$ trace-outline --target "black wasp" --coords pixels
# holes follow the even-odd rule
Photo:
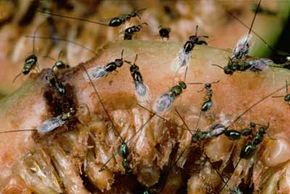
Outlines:
[[[159,26],[159,34],[162,39],[166,38],[168,40],[170,35],[171,29],[169,28],[164,27],[160,26]]]
[[[41,25],[41,23],[36,29],[34,32],[33,37],[33,51],[32,53],[34,54],[29,55],[25,60],[24,65],[22,69],[22,72],[20,73],[14,78],[13,83],[15,82],[18,77],[22,74],[25,75],[29,74],[32,69],[34,69],[34,68],[39,66],[38,63],[38,59],[35,53],[35,36],[37,31]]]
[[[145,96],[147,94],[147,90],[148,90],[146,86],[143,82],[143,78],[140,72],[139,68],[136,64],[137,58],[138,56],[137,53],[134,61],[133,64],[129,61],[124,61],[129,64],[130,64],[130,72],[133,79],[135,85],[135,89],[136,91],[139,96]]]
[[[50,59],[55,61],[54,66],[53,64],[52,69],[54,72],[58,72],[57,71],[65,69],[70,67],[70,66],[61,60],[60,59],[63,54],[64,54],[63,51],[60,51],[58,55],[58,56],[57,60],[53,58],[50,56],[44,56]]]
[[[213,92],[212,88],[212,84],[215,84],[219,82],[219,80],[211,83],[205,83],[204,86],[205,91],[206,89],[206,93],[204,97],[204,103],[203,101],[201,108],[199,109],[203,112],[206,112],[207,111],[211,108],[213,104],[212,100]],[[204,83],[187,83],[190,84],[202,84]],[[203,90],[199,91],[200,92]]]
[[[110,73],[114,71],[116,71],[116,69],[122,67],[124,62],[123,57],[124,50],[122,50],[121,53],[121,58],[116,59],[113,61],[102,67],[100,67],[96,69],[91,72],[91,76],[95,79],[96,79],[106,76]]]
[[[153,107],[154,112],[160,113],[164,113],[165,112],[171,108],[176,98],[182,94],[183,90],[185,90],[187,87],[186,83],[182,81],[179,81],[179,83],[172,87],[170,90],[163,94],[159,97],[158,97],[153,106]]]
[[[253,156],[258,147],[257,147],[263,140],[268,128],[269,128],[269,123],[267,126],[263,126],[265,125],[260,126],[258,130],[252,139],[247,142],[242,148],[240,152],[240,157],[237,163],[234,168],[235,170],[239,164],[242,158],[243,159],[248,159]],[[223,190],[227,184],[230,180],[233,173],[231,175],[225,183],[223,187],[221,188],[220,192],[223,191]]]
[[[196,27],[195,35],[191,35],[186,43],[184,44],[183,49],[186,55],[187,54],[190,52],[191,52],[195,45],[207,45],[207,42],[203,40],[200,40],[200,38],[208,38],[208,36],[202,35],[203,36],[198,36],[197,34],[198,28],[198,24]]]
[[[65,88],[65,87],[62,83],[57,77],[57,76],[53,70],[54,69],[49,69],[51,70],[47,72],[46,78],[49,82],[52,87],[56,89],[59,94],[64,95],[66,91]]]
[[[129,27],[125,29],[124,34],[124,40],[131,40],[133,39],[133,35],[138,32],[140,32],[140,31],[142,28],[143,27],[141,23],[140,25],[134,25]],[[143,23],[143,25],[146,24],[147,26],[147,23]]]
[[[80,18],[71,16],[61,15],[59,14],[46,11],[38,10],[38,12],[52,16],[60,17],[62,18],[76,20],[93,23],[95,24],[112,27],[117,27],[125,23],[125,22],[130,20],[131,18],[136,17],[141,18],[140,14],[146,9],[144,7],[143,9],[135,10],[127,14],[123,14],[123,15],[112,18],[108,23],[104,23],[96,21],[89,20],[84,18]]]

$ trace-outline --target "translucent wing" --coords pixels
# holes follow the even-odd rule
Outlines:
[[[96,67],[88,69],[88,73],[91,79],[92,80],[96,80],[102,77],[104,77],[108,75],[108,72],[104,69],[106,68],[102,67],[94,68]],[[86,81],[89,81],[89,79],[86,73],[83,74],[85,75],[83,75]]]
[[[252,60],[248,62],[250,66],[250,68],[249,69],[253,71],[260,71],[264,70],[269,67],[270,64],[273,64],[273,61],[269,59],[265,58],[260,58],[262,59]]]
[[[233,57],[234,57],[238,59],[240,59],[248,54],[250,48],[250,44],[251,36],[243,36],[237,43],[234,49],[233,50]]]
[[[54,117],[43,122],[41,125],[37,127],[37,131],[41,134],[44,134],[54,130],[59,127],[63,125],[64,125],[65,121],[64,122],[61,118],[62,115],[58,115],[60,116]]]
[[[161,95],[155,102],[153,106],[153,111],[158,113],[162,113],[166,111],[172,106],[174,99],[174,98],[170,96],[170,95],[166,93],[166,94]]]

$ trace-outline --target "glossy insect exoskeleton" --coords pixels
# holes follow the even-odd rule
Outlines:
[[[52,87],[56,89],[56,90],[59,94],[64,95],[66,91],[65,88],[65,87],[57,77],[57,76],[52,69],[51,70],[47,72],[46,78]]]
[[[127,173],[129,170],[129,159],[128,161],[129,150],[127,144],[125,142],[121,144],[119,148],[119,153],[123,159],[122,164],[122,165]]]
[[[138,10],[136,10],[128,14],[123,15],[118,17],[113,18],[110,20],[108,25],[112,27],[116,27],[121,25],[125,23],[125,22],[130,20],[130,19],[134,17],[139,17],[137,18],[141,19],[140,14],[141,12],[145,10],[145,8]]]
[[[53,66],[52,65],[52,69],[55,73],[57,70],[61,70],[71,67],[63,62],[64,61],[58,60],[58,61],[57,60]]]
[[[200,45],[205,44],[205,45],[207,44],[206,41],[201,40],[198,38],[205,37],[203,38],[208,38],[208,36],[197,36],[198,25],[197,27],[196,25],[196,30],[195,35],[190,36],[189,38],[183,46],[181,50],[180,50],[178,54],[177,61],[174,61],[174,66],[178,67],[177,68],[176,74],[177,73],[185,67],[185,72],[187,72],[189,60],[191,59],[191,55],[192,51],[195,46],[195,45],[199,44]],[[184,79],[185,80],[186,76]]]
[[[261,126],[258,130],[258,131],[252,140],[249,141],[241,150],[240,154],[240,158],[248,159],[249,158],[253,155],[256,150],[258,145],[263,141],[264,135],[265,135],[268,128],[269,128],[269,124],[268,126]]]
[[[251,135],[255,128],[256,128],[256,124],[254,122],[250,122],[250,123],[249,127],[245,128],[240,131],[239,131],[232,129],[227,129],[224,131],[225,137],[226,135],[229,139],[233,140],[237,140],[241,138],[243,136],[247,136]]]
[[[159,26],[160,30],[159,28],[159,34],[162,39],[166,38],[168,40],[170,36],[171,29],[169,28],[167,28]]]
[[[213,66],[216,66],[222,69],[223,69],[224,73],[228,75],[232,75],[235,71],[245,71],[250,68],[252,67],[251,71],[252,70],[255,71],[255,70],[259,71],[259,68],[266,67],[262,65],[265,63],[258,62],[257,64],[257,62],[250,64],[249,63],[245,61],[245,59],[249,52],[250,46],[250,42],[252,29],[257,13],[255,13],[255,14],[248,32],[246,36],[242,37],[237,43],[233,50],[233,53],[231,57],[229,57],[229,60],[227,65],[223,67],[219,65],[213,64]],[[229,13],[228,14],[238,20],[243,25],[247,27],[248,26],[241,21],[235,16]],[[260,0],[258,6],[260,6],[261,0]],[[257,68],[254,67],[256,66]]]
[[[113,61],[102,67],[100,67],[96,69],[91,71],[90,73],[92,77],[92,78],[96,79],[107,76],[110,73],[114,71],[116,71],[116,69],[122,67],[124,62],[123,58],[123,54],[124,50],[122,50],[121,54],[121,58],[115,59],[115,61]]]
[[[286,61],[290,61],[286,58],[289,56],[289,53],[285,53],[281,54],[281,52],[276,50],[272,46],[267,43],[265,39],[264,39],[256,32],[252,29],[246,24],[242,21],[236,16],[232,14],[229,12],[227,12],[227,14],[236,20],[242,25],[250,30],[251,30],[252,33],[265,44],[265,45],[272,53],[271,57],[270,57],[272,61],[273,61],[277,64],[284,64],[288,62]],[[287,70],[287,67],[283,67],[283,65],[279,66],[282,68],[286,68]]]
[[[129,27],[125,29],[124,34],[124,40],[132,40],[134,34],[138,32],[140,32],[140,30],[141,30],[143,26],[141,24],[139,25],[134,25]],[[145,24],[147,23],[142,23]]]
[[[128,142],[138,134],[147,124],[153,118],[155,114],[151,115],[149,119],[136,131],[136,133],[125,142],[125,141],[118,131],[117,131],[113,121],[104,104],[96,87],[92,81],[92,80],[87,70],[83,64],[80,64],[88,78],[91,84],[102,107],[109,120],[111,123],[112,124],[115,135],[119,137],[122,143],[121,144],[117,152],[115,153],[119,153],[123,160],[122,161],[122,165],[124,168],[126,173],[130,173],[131,172],[130,167],[130,162],[128,157],[129,155]],[[100,169],[99,171],[102,171],[114,156],[115,154],[111,156],[111,158],[106,161]],[[122,60],[122,65],[123,63],[123,58]]]
[[[59,127],[63,126],[65,123],[71,119],[72,119],[76,112],[75,109],[71,108],[70,108],[68,112],[62,113],[62,114],[55,117],[50,118],[41,123],[41,124],[34,129],[15,130],[5,131],[0,132],[1,133],[22,132],[25,131],[36,131],[41,135],[47,134],[49,132],[53,131]]]
[[[238,165],[240,163],[241,159],[248,159],[253,156],[253,155],[257,149],[257,146],[263,141],[264,135],[265,135],[268,128],[269,128],[269,124],[266,126],[261,126],[258,130],[253,138],[254,139],[249,140],[242,148],[240,152],[240,158],[234,168],[235,169]],[[220,192],[222,191],[231,178],[231,175],[228,180],[227,180],[222,188],[221,188]]]
[[[209,135],[208,131],[199,131],[192,135],[192,139],[191,137],[192,142],[199,142],[203,140],[208,139]]]
[[[53,77],[53,78],[49,80],[50,84],[57,89],[57,90],[60,94],[64,95],[66,91],[64,85],[58,80],[56,76]]]
[[[148,90],[147,86],[143,83],[143,78],[140,72],[139,68],[136,64],[137,59],[138,55],[136,55],[135,59],[133,63],[133,64],[129,61],[124,61],[129,64],[130,64],[130,72],[133,79],[135,85],[135,89],[138,96],[144,97],[148,94]]]
[[[212,88],[212,84],[218,83],[219,81],[220,80],[210,83],[205,83],[204,86],[205,91],[206,89],[206,93],[204,97],[204,100],[201,106],[200,110],[201,112],[205,112],[209,110],[213,105],[212,98],[213,92]],[[202,84],[204,83],[188,83],[191,84]]]
[[[117,27],[123,24],[127,21],[134,17],[138,17],[139,19],[141,18],[140,16],[141,12],[145,10],[146,9],[139,9],[141,10],[137,10],[130,12],[132,13],[122,15],[117,17],[112,18],[108,23],[99,22],[97,21],[93,21],[88,19],[76,17],[70,16],[62,15],[55,13],[47,11],[39,10],[37,11],[47,15],[52,16],[58,17],[66,19],[77,20],[81,21],[88,22],[100,25],[112,27]]]
[[[185,82],[181,81],[178,84],[178,85],[173,86],[169,91],[159,97],[155,102],[153,108],[154,112],[161,113],[167,111],[172,105],[174,101],[182,92],[187,87]]]
[[[33,54],[29,55],[25,60],[22,70],[22,72],[17,75],[16,76],[13,81],[14,83],[15,81],[21,74],[25,75],[29,74],[31,70],[33,70],[36,66],[37,68],[38,62],[37,64],[38,59],[36,55],[35,54],[35,35],[38,29],[41,25],[39,25],[34,32],[33,39]]]
[[[53,72],[57,72],[58,70],[62,70],[70,67],[70,66],[61,60],[60,59],[63,54],[63,53],[61,50],[58,55],[58,56],[57,60],[53,58],[52,57],[47,55],[48,56],[44,56],[46,57],[56,62],[54,64],[52,67]]]
[[[192,50],[196,44],[199,45],[207,45],[207,42],[203,40],[198,39],[201,38],[208,38],[208,36],[197,36],[198,26],[197,24],[196,29],[195,35],[190,36],[188,41],[184,44],[183,49],[185,53],[186,54],[187,54],[192,51]]]
[[[131,173],[130,162],[129,155],[129,151],[128,144],[131,140],[132,139],[145,127],[154,116],[156,114],[152,114],[149,118],[136,132],[136,133],[125,142],[123,138],[120,136],[119,136],[122,142],[118,149],[118,152],[119,154],[122,158],[122,165],[125,171],[125,173]],[[102,171],[114,156],[114,155],[108,160],[104,164],[99,171]]]

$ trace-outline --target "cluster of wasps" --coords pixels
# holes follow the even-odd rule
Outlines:
[[[232,126],[243,116],[253,108],[268,98],[272,97],[277,98],[283,97],[286,103],[290,104],[290,94],[288,91],[288,83],[286,80],[286,85],[268,94],[251,105],[232,121],[228,124],[216,123],[205,130],[198,129],[199,121],[202,115],[211,110],[214,105],[213,98],[214,93],[212,88],[213,84],[218,84],[220,80],[206,83],[192,82],[186,82],[186,76],[191,55],[196,45],[208,45],[206,39],[210,37],[203,35],[198,35],[198,26],[196,26],[195,34],[190,36],[178,53],[177,60],[177,69],[176,74],[183,75],[183,79],[166,91],[155,100],[151,110],[144,106],[150,99],[150,93],[149,88],[144,80],[139,67],[137,64],[138,54],[136,54],[134,61],[129,61],[124,58],[124,48],[120,53],[120,57],[102,66],[86,69],[84,65],[80,64],[84,72],[84,79],[91,84],[103,109],[113,126],[115,126],[104,104],[94,83],[104,77],[109,76],[119,68],[123,68],[124,64],[129,64],[129,69],[135,88],[135,94],[140,107],[151,113],[149,118],[137,131],[135,135],[126,141],[119,133],[117,129],[113,127],[114,132],[119,138],[121,143],[117,152],[122,158],[122,165],[126,174],[132,173],[129,156],[130,152],[128,142],[135,136],[140,133],[153,117],[158,117],[165,120],[164,115],[173,109],[178,117],[182,120],[183,125],[179,127],[188,131],[191,135],[191,144],[199,144],[206,140],[218,137],[223,135],[231,140],[236,141],[246,137],[246,143],[242,148],[240,152],[240,158],[234,168],[238,166],[241,160],[247,160],[253,156],[263,141],[269,127],[269,123],[265,124],[259,124],[254,122],[250,122],[247,127],[240,129],[234,129]],[[275,64],[272,60],[264,58],[260,59],[254,59],[248,56],[250,45],[251,33],[257,34],[252,30],[257,13],[261,12],[260,5],[262,0],[259,1],[255,10],[255,14],[247,35],[238,41],[228,62],[225,66],[214,64],[212,65],[221,69],[226,75],[231,76],[237,71],[241,72],[248,71],[260,72],[264,70],[268,67],[274,67],[288,69],[290,70],[290,63],[289,56],[283,56],[279,64]],[[195,129],[190,129],[182,116],[174,104],[177,99],[187,89],[188,85],[196,85],[199,84],[205,86],[200,92],[205,91],[204,98],[199,110],[200,112]],[[68,16],[58,14],[47,11],[37,10],[43,14],[62,19],[78,20],[114,28],[122,26],[131,19],[136,17],[141,21],[141,15],[146,9],[139,9],[123,15],[112,18],[106,23]],[[76,107],[70,107],[61,113],[45,121],[35,129],[29,129],[43,135],[52,132],[58,128],[67,124],[76,116]],[[67,93],[67,88],[58,76],[62,71],[70,67],[60,60],[61,53],[52,68],[47,79],[49,86],[60,96],[65,96]],[[35,36],[37,29],[36,29],[33,36],[29,36],[33,39],[33,54],[29,56],[25,59],[24,65],[21,73],[16,76],[13,82],[21,75],[27,75],[33,70],[38,68],[38,58],[35,53],[35,39],[42,38]],[[143,21],[142,23],[128,27],[124,31],[123,40],[132,40],[135,34],[141,32],[142,28],[149,24]],[[170,37],[171,28],[159,26],[159,34],[162,39],[168,40]],[[236,193],[247,191],[254,191],[253,185],[249,185],[247,189],[238,187],[234,188],[229,188],[229,191]],[[231,178],[230,176],[226,181],[218,171],[223,184],[217,193],[223,192]],[[153,193],[157,191],[153,188],[144,188],[137,193]],[[286,87],[286,94],[281,96],[273,96],[278,92]],[[104,170],[109,162],[116,155],[114,154],[103,165],[100,171]],[[69,43],[78,45],[77,43],[61,38],[54,38],[53,40],[65,41]],[[2,133],[18,132],[24,130],[3,131]],[[273,52],[278,53],[271,46],[266,43]],[[81,45],[81,47],[95,53],[95,52]],[[173,162],[176,164],[182,155]],[[258,36],[264,43],[265,41],[258,35]],[[50,37],[45,38],[50,39]]]

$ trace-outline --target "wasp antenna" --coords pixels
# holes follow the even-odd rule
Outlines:
[[[280,98],[285,96],[272,96],[272,98]]]
[[[43,56],[41,57],[52,59],[50,60],[57,61],[56,59],[48,55]]]
[[[186,80],[187,75],[188,67],[187,65],[185,70],[184,77],[184,83]]]
[[[212,64],[210,65],[215,66],[223,70],[224,68],[221,66],[216,64]]]
[[[190,82],[186,84],[195,85],[200,84],[198,85],[203,84],[205,84],[201,82]]]
[[[251,32],[261,40],[274,54],[278,55],[278,52],[271,46],[264,40],[266,39],[264,39],[257,33],[252,29]],[[246,28],[251,29],[246,25],[248,24],[246,24],[236,16],[231,13],[227,11],[226,13],[237,20],[238,21],[239,21],[241,25],[245,26]]]
[[[288,81],[286,79],[286,94],[288,94]]]
[[[206,89],[204,88],[201,89],[197,91],[199,93],[204,91]]]
[[[155,115],[159,118],[165,121],[166,122],[170,122],[170,121],[156,113],[150,110],[144,106],[138,103],[136,104],[150,113]]]
[[[195,131],[197,131],[200,120],[200,119],[202,112],[200,109],[198,120],[195,127]]]
[[[43,11],[39,9],[36,10],[36,11],[41,13],[44,14],[51,16],[59,17],[61,18],[73,20],[77,20],[85,22],[88,22],[96,24],[105,26],[109,26],[110,25],[101,22],[93,21],[88,19],[76,17],[64,15],[61,15],[56,13],[45,11]]]
[[[230,125],[230,126],[234,124],[236,122],[244,115],[254,107],[262,102],[274,94],[283,89],[284,89],[285,86],[282,87],[276,90],[265,96],[253,104],[239,115],[238,118],[237,116],[235,120],[234,118],[234,120]]]
[[[257,8],[255,12],[254,17],[251,23],[250,28],[247,35],[247,41],[252,30],[252,28],[254,24],[258,11],[262,0],[259,0],[259,2],[257,6]]]
[[[199,26],[197,25],[196,24],[195,32],[195,36],[197,36],[198,32],[198,30]]]
[[[134,65],[136,63],[138,56],[138,54],[136,54],[134,62]]]
[[[121,54],[121,59],[123,59],[124,49],[122,49]]]
[[[117,153],[116,151],[102,166],[99,170],[99,172],[103,171],[107,165],[111,160]]]
[[[225,186],[227,186],[229,181],[230,181],[231,178],[233,174],[231,174],[229,178],[228,178],[226,182],[225,180],[225,183],[221,189],[220,189],[218,193],[220,193],[224,190]],[[234,169],[236,169],[242,158],[239,158],[239,159],[237,163],[234,167]]]
[[[220,80],[216,80],[218,81],[211,82],[211,84],[216,84],[220,82]]]
[[[175,111],[182,121],[182,122],[185,126],[187,130],[191,133],[192,136],[193,134],[192,132],[186,123],[184,119],[181,115],[177,109],[178,108],[174,108],[175,110]]]
[[[107,116],[113,127],[113,130],[115,134],[116,135],[120,138],[123,143],[124,141],[124,140],[118,131],[117,131],[112,119],[107,110],[105,107],[105,106],[98,91],[96,87],[93,83],[91,78],[88,72],[83,63],[80,64],[87,76],[93,89],[95,92],[100,103],[102,107],[102,108]]]
[[[149,122],[156,114],[157,113],[152,113],[154,114],[151,114],[148,120],[137,130],[135,134],[128,139],[126,143],[130,142],[142,129],[146,126]]]
[[[140,14],[148,8],[143,8],[135,11],[133,12],[136,13],[137,17],[141,20],[141,18]]]
[[[95,55],[97,55],[97,53],[92,49],[84,46],[78,43],[71,40],[66,39],[62,38],[53,38],[55,40],[67,42],[78,46],[94,54]],[[50,37],[36,36],[35,38],[47,40],[51,40],[52,38]],[[24,37],[30,38],[33,38],[33,36],[28,36],[30,35]]]
[[[210,159],[206,153],[207,152],[203,152],[203,153],[208,160],[213,170],[214,168],[215,171],[218,175],[222,181],[225,185],[226,186],[228,187],[227,183],[224,179],[222,175],[213,165]]]
[[[18,130],[14,130],[4,131],[0,131],[0,134],[6,133],[10,133],[21,132],[25,132],[38,131],[35,129],[28,129],[20,130],[22,129]]]
[[[20,73],[16,75],[12,82],[12,83],[16,83],[15,82],[19,76],[21,76],[22,73]]]
[[[58,55],[58,59],[59,61],[64,54],[64,52],[65,51],[61,50]]]
[[[130,65],[132,65],[132,62],[127,60],[125,60],[123,61]]]

